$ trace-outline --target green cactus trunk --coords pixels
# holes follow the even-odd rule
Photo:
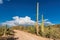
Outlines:
[[[43,37],[44,29],[44,23],[43,14],[42,16],[42,22],[41,29],[42,35]]]

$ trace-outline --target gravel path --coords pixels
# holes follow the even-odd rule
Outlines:
[[[16,40],[49,40],[49,39],[38,36],[25,32],[24,31],[14,30],[16,32],[14,37],[19,39]]]

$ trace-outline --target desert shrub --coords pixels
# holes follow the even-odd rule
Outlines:
[[[51,27],[45,27],[45,37],[55,39],[60,39],[60,32],[58,27],[54,26],[49,26]]]
[[[3,36],[5,34],[6,35],[8,35],[15,34],[11,31],[13,30],[9,30],[11,29],[5,26],[1,26],[3,27],[0,27],[0,36]]]
[[[39,32],[40,36],[50,38],[56,39],[60,39],[60,26],[58,25],[59,26],[54,25],[52,26],[45,26],[44,28],[44,32],[42,36],[42,34],[40,25],[39,28]],[[11,27],[18,30],[21,30],[26,31],[31,33],[36,34],[36,31],[35,26],[18,26],[14,27]]]
[[[2,34],[4,33],[0,32],[0,36],[4,35]]]
[[[29,27],[28,28],[28,32],[33,33],[35,33],[35,27],[31,26]]]

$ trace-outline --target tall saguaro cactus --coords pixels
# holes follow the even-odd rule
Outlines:
[[[4,28],[4,32],[3,37],[4,37],[8,36],[6,35],[7,29],[7,24]]]
[[[38,34],[39,31],[38,26],[39,28],[38,23],[38,19],[39,7],[39,3],[37,3],[37,10],[36,21],[36,33],[38,36],[39,32]]]
[[[43,36],[44,30],[44,19],[42,14],[42,21],[41,30]]]

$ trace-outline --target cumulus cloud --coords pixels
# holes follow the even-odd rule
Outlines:
[[[19,25],[35,25],[36,21],[33,20],[29,17],[27,16],[23,17],[15,16],[11,18],[14,20],[3,22],[2,25],[16,26]],[[55,25],[47,19],[45,19],[44,22],[45,25]],[[41,22],[37,23],[40,25],[41,25]]]
[[[45,25],[56,25],[47,19],[45,19],[44,22]]]
[[[12,17],[13,19],[14,20],[4,22],[1,24],[6,25],[12,26],[21,25],[34,25],[35,23],[35,21],[31,20],[31,18],[27,16],[23,17],[16,16]]]

